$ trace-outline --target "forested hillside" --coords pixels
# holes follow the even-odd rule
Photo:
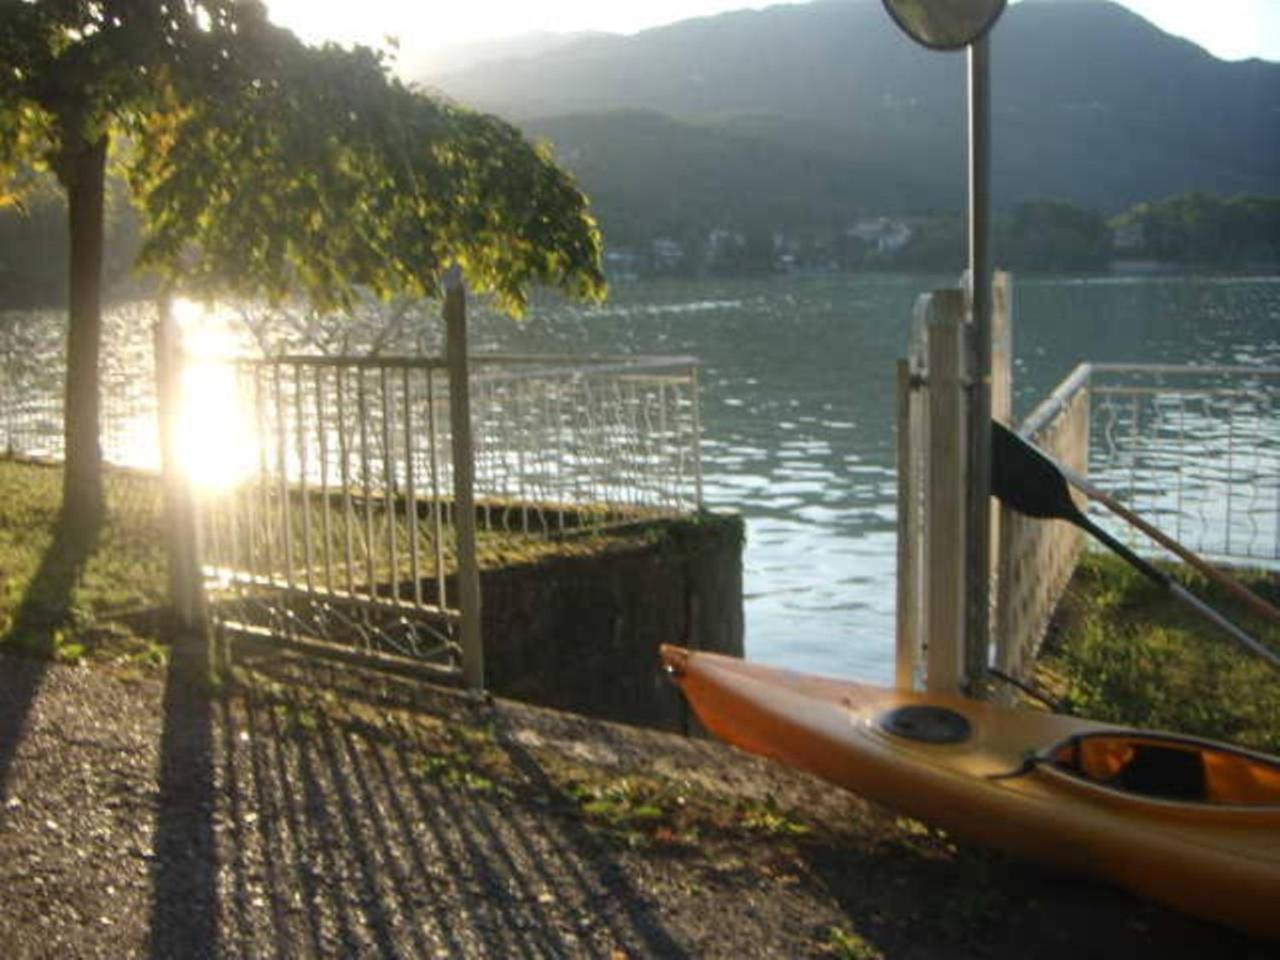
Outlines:
[[[964,56],[924,52],[900,35],[877,0],[817,0],[692,20],[630,36],[592,36],[541,55],[497,62],[425,79],[457,99],[516,119],[532,132],[548,137],[595,198],[609,225],[629,234],[638,218],[656,227],[666,210],[738,210],[737,228],[776,217],[782,221],[806,212],[908,215],[963,207]],[[1111,215],[1141,202],[1193,190],[1227,194],[1280,194],[1280,65],[1256,61],[1228,63],[1158,29],[1126,9],[1103,0],[1025,0],[1008,8],[993,37],[995,201],[1005,211],[1031,198],[1065,200]]]

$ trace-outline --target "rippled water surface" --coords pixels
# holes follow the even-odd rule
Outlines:
[[[519,324],[476,308],[472,316],[473,350],[586,354],[631,353],[691,354],[701,358],[705,493],[709,506],[740,511],[748,524],[744,585],[748,657],[824,674],[891,679],[895,591],[895,360],[905,352],[913,304],[920,293],[945,284],[947,278],[826,276],[640,283],[616,286],[608,305],[592,308],[542,302]],[[1081,360],[1103,361],[1280,365],[1280,278],[1246,279],[1024,280],[1014,284],[1015,407],[1023,415]],[[40,325],[48,336],[27,341],[6,340],[6,361],[47,365],[52,388],[59,365],[43,355],[58,348],[61,320]],[[151,374],[149,325],[125,310],[114,313],[109,330],[134,331],[139,341],[123,361]],[[430,328],[419,339],[429,348],[436,330]]]
[[[828,674],[891,679],[895,595],[894,361],[905,352],[913,302],[920,293],[945,283],[941,277],[841,277],[651,283],[617,287],[604,308],[535,308],[520,327],[493,317],[476,318],[477,348],[539,351],[687,353],[701,357],[706,497],[710,505],[742,511],[748,528],[745,568],[747,654],[754,659]],[[1101,279],[1093,280],[1024,280],[1015,284],[1015,409],[1023,415],[1080,361],[1280,364],[1280,280]]]

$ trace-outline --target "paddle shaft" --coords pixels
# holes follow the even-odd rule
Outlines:
[[[1188,591],[1173,579],[1142,558],[1083,514],[1072,498],[1068,486],[1066,469],[1025,439],[996,421],[992,423],[993,454],[992,492],[1010,507],[1029,516],[1066,520],[1090,534],[1151,580],[1232,636],[1238,643],[1280,670],[1280,656],[1239,628]]]
[[[1124,506],[1071,469],[1063,465],[1058,465],[1065,478],[1075,487],[1091,499],[1102,504],[1108,509],[1178,556],[1251,607],[1256,613],[1274,623],[1280,624],[1280,610],[1173,539]]]

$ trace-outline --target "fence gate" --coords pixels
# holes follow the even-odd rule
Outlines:
[[[230,482],[197,485],[202,559],[212,618],[224,631],[267,634],[299,644],[331,644],[375,658],[404,657],[447,678],[458,678],[463,664],[458,597],[459,526],[455,521],[447,370],[442,361],[294,357],[219,363],[219,375],[227,379],[229,408],[222,413],[236,422],[243,462],[228,464]]]
[[[292,357],[185,362],[185,382],[200,384],[203,409],[216,408],[215,423],[186,427],[185,443],[193,528],[198,526],[199,559],[192,561],[192,580],[214,626],[233,635],[258,636],[347,659],[358,658],[480,687],[477,681],[479,603],[478,570],[484,556],[525,556],[545,549],[546,540],[693,513],[702,505],[696,363],[692,358],[599,358],[586,362],[550,357],[479,357],[465,378],[454,377],[443,358]],[[465,383],[466,414],[459,407],[459,383]],[[474,642],[466,632],[469,617],[477,627]]]

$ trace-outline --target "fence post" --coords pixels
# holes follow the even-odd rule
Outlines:
[[[1012,278],[1008,272],[996,271],[993,278],[992,300],[991,419],[1012,427],[1012,396],[1013,392],[1012,369],[1013,345]],[[992,502],[990,516],[991,572],[994,597],[991,619],[991,637],[995,661],[1004,670],[1006,666],[1008,637],[1004,634],[1008,628],[1007,607],[1012,600],[1011,587],[1013,579],[1011,548],[1007,535],[1012,518],[1001,504]]]
[[[967,582],[966,545],[970,525],[967,510],[969,377],[967,368],[969,327],[965,322],[965,296],[961,290],[940,290],[933,295],[934,317],[928,328],[928,513],[926,525],[927,658],[926,685],[931,692],[958,692],[966,680],[966,586]]]
[[[170,599],[179,629],[187,636],[207,638],[207,610],[205,600],[197,507],[192,479],[180,453],[183,401],[183,366],[182,335],[173,312],[171,295],[165,293],[158,300],[159,315],[155,328],[155,353],[157,400],[163,495],[168,557]]]
[[[991,415],[994,420],[1010,426],[1012,415],[1012,367],[1013,345],[1012,276],[1006,271],[998,271],[994,274],[992,296],[992,358]]]
[[[917,439],[911,416],[911,400],[912,388],[910,362],[904,358],[897,361],[897,415],[898,425],[897,448],[897,568],[895,684],[899,690],[912,689],[919,656],[918,584],[919,572],[917,479],[913,466],[913,449]]]
[[[465,291],[460,270],[455,267],[446,273],[444,311],[449,378],[451,435],[454,495],[454,520],[457,539],[458,581],[463,676],[466,688],[481,691],[484,686],[484,658],[481,628],[481,600],[476,551],[476,513],[474,497],[474,455],[471,427]]]

